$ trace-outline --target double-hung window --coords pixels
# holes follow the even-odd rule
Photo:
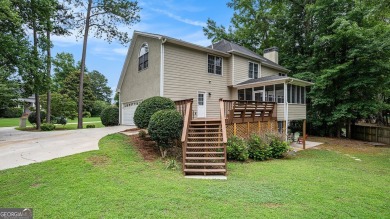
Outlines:
[[[148,54],[149,50],[148,45],[147,43],[143,43],[140,50],[139,55],[139,61],[138,70],[140,71],[145,69],[148,68]]]
[[[222,75],[222,58],[217,56],[209,55],[208,56],[208,73],[210,73],[218,75]]]
[[[257,63],[249,62],[249,66],[248,77],[253,79],[257,79],[259,76],[259,65]]]

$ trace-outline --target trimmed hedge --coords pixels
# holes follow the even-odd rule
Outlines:
[[[158,145],[162,149],[162,155],[164,158],[165,154],[163,152],[166,148],[173,147],[173,141],[180,138],[183,125],[183,119],[180,113],[174,109],[168,110],[161,110],[153,114],[150,120],[148,128],[148,132],[152,140],[156,141]]]
[[[103,110],[100,116],[102,123],[105,126],[115,126],[119,124],[119,111],[118,107],[114,106],[110,106]]]
[[[89,124],[85,126],[87,127],[85,128],[95,128],[95,124]]]
[[[2,113],[1,117],[8,118],[17,118],[21,117],[23,113],[23,109],[21,108],[6,108]]]
[[[36,123],[36,112],[31,112],[28,117],[28,121],[33,125],[37,124]],[[42,123],[43,121],[46,117],[46,113],[44,111],[40,111],[40,119]]]
[[[142,129],[147,128],[148,128],[149,122],[153,114],[160,110],[171,109],[176,109],[175,104],[171,99],[163,97],[157,96],[155,96],[147,99],[140,103],[136,110],[134,114],[134,122],[137,127]]]
[[[232,160],[245,161],[248,159],[249,155],[248,151],[248,147],[244,139],[240,138],[236,136],[233,136],[229,138],[227,142],[227,156],[229,160]]]
[[[65,117],[61,116],[59,117],[57,117],[53,120],[51,120],[55,122],[55,124],[57,124],[66,125],[67,123],[67,119]]]
[[[277,138],[273,138],[270,144],[272,157],[275,158],[281,158],[285,157],[290,147],[288,143],[281,140]]]

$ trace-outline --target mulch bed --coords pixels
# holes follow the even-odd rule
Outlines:
[[[130,136],[130,138],[133,143],[134,146],[136,147],[143,157],[145,161],[153,161],[159,158],[160,156],[160,152],[157,146],[156,147],[156,143],[148,138],[142,139],[137,135],[134,135]]]

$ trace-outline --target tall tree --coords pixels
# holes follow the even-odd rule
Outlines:
[[[309,94],[311,100],[308,109],[308,119],[311,123],[312,130],[324,130],[327,135],[340,135],[341,126],[354,120],[363,118],[389,108],[386,97],[390,78],[390,48],[389,44],[390,28],[390,2],[377,0],[370,1],[350,0],[304,0],[300,1],[284,0],[267,0],[263,1],[247,0],[233,0],[227,4],[235,10],[229,29],[217,25],[214,21],[210,20],[204,31],[207,37],[211,39],[218,39],[226,37],[235,42],[261,53],[264,48],[272,46],[280,47],[280,63],[293,71],[289,74],[302,79],[316,82]]]
[[[54,91],[57,91],[63,88],[64,84],[63,84],[66,77],[77,70],[77,68],[73,55],[70,53],[61,52],[63,53],[57,53],[55,58],[52,60],[53,64],[54,78],[53,76]]]
[[[88,75],[90,79],[92,84],[93,84],[92,89],[93,92],[97,100],[106,101],[104,102],[111,103],[112,90],[111,89],[107,84],[108,82],[107,78],[102,74],[99,72],[95,70],[94,70],[90,72],[89,71]]]
[[[124,0],[99,0],[95,1],[89,0],[66,0],[71,3],[77,8],[86,8],[86,11],[79,11],[75,13],[76,18],[76,25],[80,35],[83,35],[83,46],[81,64],[81,71],[79,85],[78,120],[78,128],[83,128],[83,122],[82,118],[83,108],[83,90],[84,70],[86,57],[86,53],[89,31],[93,32],[95,37],[99,38],[103,38],[110,42],[114,39],[116,39],[125,44],[129,42],[129,37],[127,33],[119,30],[118,25],[123,24],[129,27],[140,20],[138,13],[140,9],[136,1]]]

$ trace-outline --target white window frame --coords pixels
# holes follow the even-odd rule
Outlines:
[[[223,57],[212,54],[207,54],[206,59],[207,66],[206,69],[207,73],[211,75],[221,76],[223,76],[224,72],[223,71]],[[208,70],[208,64],[209,56],[213,56],[213,57],[217,58],[217,57],[221,59],[221,74],[219,75],[220,74],[216,74],[216,66],[214,63],[214,72],[212,73],[211,74]],[[214,61],[215,63],[215,58]]]
[[[248,78],[252,79],[256,79],[261,77],[261,69],[260,71],[261,65],[259,63],[251,61],[248,61]],[[257,78],[254,77],[254,67],[255,63],[258,67]],[[252,77],[249,77],[250,67],[251,62],[253,65],[253,72]]]
[[[143,42],[141,45],[141,46],[138,53],[138,67],[137,65],[138,72],[140,72],[144,70],[148,69],[149,65],[149,46],[147,42]],[[147,59],[148,65],[147,67],[144,67],[141,69],[139,68],[140,64],[140,59],[141,57],[146,55],[147,53],[148,61]],[[140,56],[142,48],[144,48],[145,45],[147,48],[147,52],[141,55]],[[144,66],[145,60],[144,60],[142,64],[144,65],[142,66]]]

